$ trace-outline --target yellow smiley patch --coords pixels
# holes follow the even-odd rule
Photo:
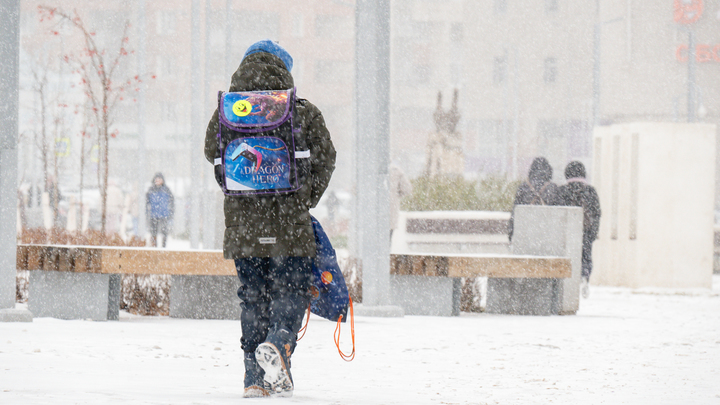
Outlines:
[[[238,101],[234,103],[232,109],[234,114],[240,117],[243,117],[249,115],[252,110],[252,104],[246,100],[238,100]]]

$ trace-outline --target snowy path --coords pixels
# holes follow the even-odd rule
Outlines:
[[[357,358],[349,364],[338,357],[332,339],[334,324],[314,317],[293,361],[296,390],[293,398],[269,400],[277,404],[720,404],[720,277],[716,275],[713,291],[675,292],[594,287],[590,299],[583,300],[578,316],[528,317],[466,314],[453,318],[407,316],[401,319],[356,318]],[[241,400],[243,370],[239,340],[239,322],[186,320],[123,315],[120,322],[65,321],[38,317],[31,323],[0,323],[0,404],[207,404],[268,403],[267,399]],[[349,325],[342,332],[349,338]]]

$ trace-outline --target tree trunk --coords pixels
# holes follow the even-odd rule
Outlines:
[[[103,123],[102,136],[104,145],[101,149],[102,155],[102,184],[100,188],[102,209],[101,214],[101,233],[105,235],[107,220],[107,193],[109,169],[109,125],[107,113],[103,113]]]

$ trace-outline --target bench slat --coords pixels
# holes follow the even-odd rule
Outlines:
[[[224,260],[222,251],[177,251],[148,248],[139,248],[80,246],[27,245],[18,245],[17,258],[17,268],[21,270],[44,270],[97,273],[116,274],[158,274],[181,275],[236,275],[233,260]]]
[[[541,257],[498,255],[448,255],[392,254],[391,259],[391,274],[400,275],[413,275],[459,277],[523,278],[571,278],[572,269],[570,259],[561,257]]]

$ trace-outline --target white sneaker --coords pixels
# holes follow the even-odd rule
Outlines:
[[[589,296],[589,279],[588,279],[584,277],[582,278],[581,287],[581,292],[582,298],[587,299]]]
[[[255,352],[255,354],[258,364],[264,371],[264,380],[268,383],[271,396],[291,397],[294,389],[291,375],[286,365],[286,360],[276,346],[271,343],[266,342],[259,345]]]

